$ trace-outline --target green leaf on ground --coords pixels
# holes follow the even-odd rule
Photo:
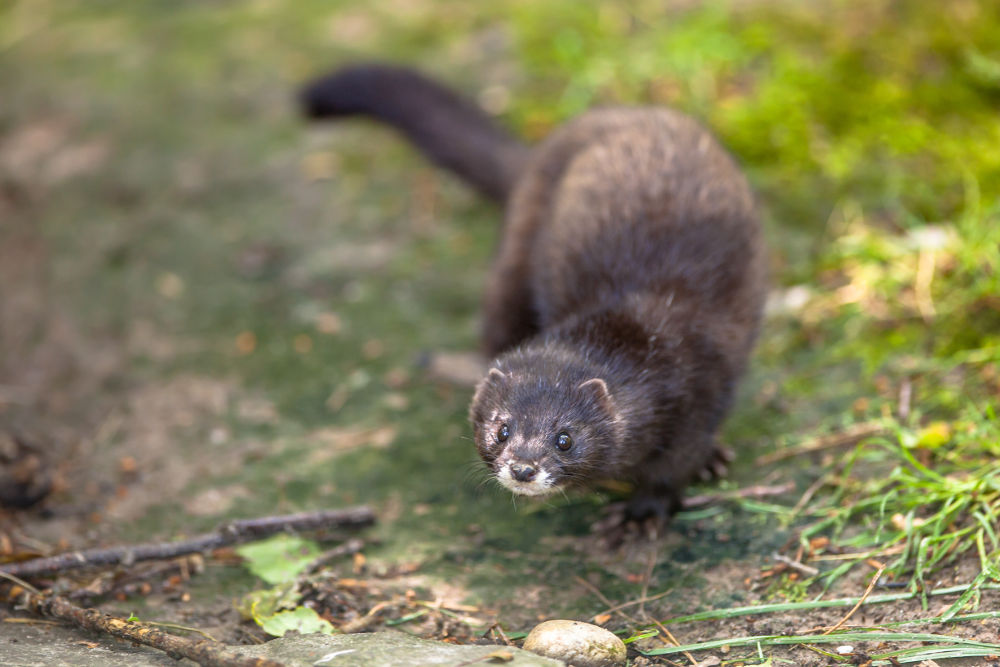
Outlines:
[[[320,553],[319,547],[313,542],[297,536],[279,535],[268,539],[242,546],[236,549],[237,553],[246,560],[247,567],[254,574],[270,584],[278,584],[293,581]]]
[[[280,637],[290,630],[294,630],[301,634],[307,634],[318,633],[331,634],[335,632],[333,626],[327,621],[321,618],[314,609],[306,607],[298,607],[293,610],[280,612],[266,617],[254,618],[258,625],[268,633],[274,636]]]

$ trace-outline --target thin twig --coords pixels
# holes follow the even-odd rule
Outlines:
[[[826,473],[814,481],[805,491],[791,511],[792,516],[797,516],[801,510],[805,507],[819,489],[827,483],[832,475]]]
[[[868,585],[863,595],[845,616],[834,626],[822,633],[824,635],[829,635],[841,627],[864,603],[871,593],[886,567],[884,564],[874,575]]]
[[[320,554],[308,565],[305,571],[309,573],[313,573],[319,570],[328,562],[342,556],[355,554],[360,552],[364,547],[364,540],[353,538],[345,542]]]
[[[831,561],[860,560],[878,556],[898,555],[906,550],[907,546],[904,542],[903,544],[888,545],[888,547],[871,550],[867,552],[858,552],[834,554],[824,554],[812,556],[811,560],[816,561]]]
[[[664,625],[659,621],[653,618],[653,622],[664,635],[677,647],[682,646],[676,638],[665,625]],[[694,667],[697,667],[698,663],[691,654],[691,653],[685,650],[681,652],[684,654]]]
[[[673,592],[673,588],[651,596],[640,598],[634,600],[610,607],[594,615],[594,617],[600,616],[604,614],[608,614],[635,605],[656,600],[661,598]]]
[[[772,558],[777,561],[808,576],[814,576],[820,573],[818,569],[804,564],[798,561],[777,553],[772,554]]]
[[[6,579],[36,594],[41,594],[41,592],[30,584],[21,579],[15,575],[5,572],[0,571],[0,578]]]
[[[109,548],[90,549],[0,566],[0,572],[23,577],[38,576],[73,569],[103,565],[131,564],[143,560],[166,559],[193,553],[201,553],[222,547],[255,540],[281,532],[309,531],[323,528],[346,527],[360,528],[374,524],[374,514],[369,507],[360,506],[355,508],[319,511],[228,522],[220,525],[215,532],[185,540],[163,543],[150,543]]]
[[[841,432],[815,438],[807,441],[797,446],[786,448],[760,456],[754,461],[758,465],[765,465],[796,456],[838,447],[853,445],[865,438],[880,434],[887,429],[881,422],[871,421],[858,423],[850,426]]]
[[[387,600],[375,604],[365,615],[347,622],[340,626],[338,630],[344,634],[349,634],[366,631],[378,620],[378,615],[387,608],[396,604],[396,602],[391,600]]]
[[[495,622],[491,627],[491,630],[500,637],[501,641],[506,645],[509,646],[513,645],[512,641],[510,640],[504,632],[499,622]]]
[[[179,630],[183,632],[189,632],[198,634],[212,641],[218,641],[211,634],[198,628],[168,622],[150,621],[145,621],[144,624],[151,626],[168,629]]]
[[[620,610],[620,606],[616,607],[598,588],[578,575],[574,577],[576,581],[585,587],[596,596],[605,604],[612,608],[614,612],[630,623],[637,624],[635,620]]]
[[[35,618],[13,617],[7,617],[2,620],[6,623],[32,625],[46,625],[51,626],[62,627],[65,625],[62,621]]]

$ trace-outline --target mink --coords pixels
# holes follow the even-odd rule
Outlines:
[[[306,115],[317,119],[361,115],[395,127],[433,161],[505,207],[499,250],[489,275],[484,307],[483,347],[492,361],[473,398],[469,412],[478,453],[500,483],[517,495],[544,496],[574,488],[592,488],[604,481],[624,482],[632,489],[627,518],[667,517],[679,507],[684,487],[706,469],[718,469],[724,451],[715,440],[757,336],[766,294],[766,255],[751,187],[732,157],[704,127],[687,115],[664,107],[600,108],[584,112],[530,147],[503,130],[473,104],[412,69],[384,64],[349,65],[305,86],[300,97]]]

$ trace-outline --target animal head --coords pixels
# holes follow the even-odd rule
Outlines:
[[[518,364],[518,370],[505,370],[495,365],[478,385],[470,410],[476,445],[480,456],[500,483],[515,494],[531,496],[545,496],[583,483],[597,475],[614,458],[623,437],[623,427],[619,410],[606,382],[598,377],[572,380],[565,372],[547,372],[545,363],[533,364]]]

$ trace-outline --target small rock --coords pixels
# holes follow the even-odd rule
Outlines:
[[[529,634],[523,645],[524,649],[544,656],[561,660],[576,667],[615,667],[626,664],[626,648],[622,640],[609,631],[596,625],[570,620],[550,620],[537,625]]]

